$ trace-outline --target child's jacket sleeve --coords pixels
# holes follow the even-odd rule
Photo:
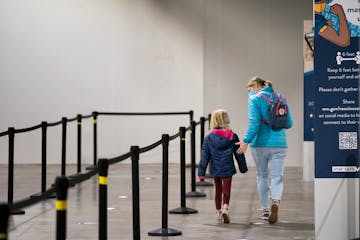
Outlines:
[[[238,147],[238,146],[234,144],[234,149],[233,153],[237,162],[239,169],[241,173],[246,173],[248,170],[246,161],[245,156],[244,154],[237,154],[236,151]],[[239,142],[239,139],[237,135],[235,133],[234,136],[234,140],[235,142]]]

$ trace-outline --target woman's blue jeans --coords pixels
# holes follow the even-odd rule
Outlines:
[[[254,160],[256,164],[257,170],[257,183],[258,191],[262,207],[265,208],[269,208],[269,188],[271,192],[271,198],[274,199],[281,200],[283,188],[283,182],[284,162],[287,152],[287,148],[281,148],[259,147],[252,147],[251,149]],[[269,184],[269,179],[270,181],[270,187]]]

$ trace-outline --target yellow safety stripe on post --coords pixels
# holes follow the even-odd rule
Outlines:
[[[189,130],[189,133],[192,134],[192,132],[193,131]]]
[[[77,125],[81,125],[82,123],[81,122],[77,122]]]
[[[6,239],[7,238],[6,233],[0,233],[0,239]]]
[[[96,124],[97,122],[96,118],[95,120],[94,118],[93,123]]]
[[[185,141],[185,138],[182,138],[179,140],[184,141]]]
[[[56,209],[56,210],[61,211],[65,211],[67,208],[67,201],[65,200],[56,200],[56,205],[55,203]]]
[[[107,185],[108,183],[108,177],[100,176],[99,177],[99,184],[102,185]]]

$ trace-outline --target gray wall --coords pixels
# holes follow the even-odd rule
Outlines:
[[[271,1],[261,0],[243,1],[231,0],[219,1],[205,1],[204,42],[204,112],[210,112],[216,108],[225,108],[229,111],[232,127],[240,136],[244,136],[247,126],[247,94],[246,85],[251,76],[258,75],[273,82],[275,89],[286,96],[291,107],[295,127],[288,131],[289,152],[286,166],[302,166],[303,122],[303,20],[312,18],[312,0],[294,1],[281,0]],[[247,157],[251,158],[250,150]],[[253,165],[252,161],[248,162]]]
[[[77,113],[88,114],[95,110],[100,111],[185,111],[194,110],[196,119],[203,115],[203,70],[202,1],[186,0],[171,0],[167,1],[149,0],[95,0],[91,1],[77,0],[68,1],[58,0],[50,1],[30,0],[1,0],[0,5],[0,105],[1,112],[0,133],[9,127],[24,128],[39,124],[42,121],[56,122],[63,117],[75,117]],[[175,134],[181,125],[189,125],[188,116],[173,116],[169,117],[139,117],[99,118],[99,157],[117,156],[129,151],[130,146],[136,144],[143,146],[150,144],[160,139],[163,133]],[[16,136],[15,163],[38,163],[40,159],[40,131]],[[49,163],[59,163],[60,159],[61,128],[49,129],[48,159]],[[92,139],[91,121],[84,121],[84,133],[83,154],[85,162],[92,163]],[[67,157],[69,162],[76,162],[76,123],[72,123],[68,130],[68,150]],[[7,138],[0,138],[0,163],[7,163]],[[159,161],[158,155],[152,156],[150,160]]]
[[[158,0],[58,1],[47,2],[36,0],[2,0],[0,4],[0,85],[0,108],[3,114],[0,119],[0,131],[4,131],[10,126],[22,128],[38,124],[44,120],[51,122],[60,120],[62,116],[73,117],[79,113],[87,114],[94,110],[103,111],[181,111],[194,109],[195,119],[219,107],[229,109],[233,129],[241,136],[245,134],[247,123],[247,94],[245,86],[249,78],[256,74],[272,81],[277,89],[288,97],[296,126],[288,132],[290,149],[287,165],[302,166],[302,125],[303,105],[302,88],[303,80],[302,39],[303,19],[312,19],[312,1],[220,0],[176,0],[162,1]],[[127,118],[111,119],[103,117],[99,121],[99,157],[115,156],[128,150],[130,145],[137,144],[143,146],[158,140],[162,133],[175,133],[180,125],[188,125],[188,117],[150,118]],[[17,163],[31,163],[40,161],[40,131],[16,137],[16,152],[15,159]],[[50,163],[58,163],[60,158],[60,138],[61,128],[49,130],[48,154]],[[85,161],[92,163],[91,122],[84,122],[83,155]],[[76,124],[69,126],[68,160],[75,163],[76,149],[72,147],[76,141]],[[0,138],[0,163],[7,163],[7,138]],[[158,161],[158,154],[150,156],[151,161]],[[174,152],[178,147],[172,145]]]

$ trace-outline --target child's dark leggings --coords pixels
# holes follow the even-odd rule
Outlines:
[[[222,203],[225,204],[229,204],[231,191],[231,184],[232,178],[231,176],[229,177],[214,177],[215,189],[215,201],[216,209],[221,209]]]

